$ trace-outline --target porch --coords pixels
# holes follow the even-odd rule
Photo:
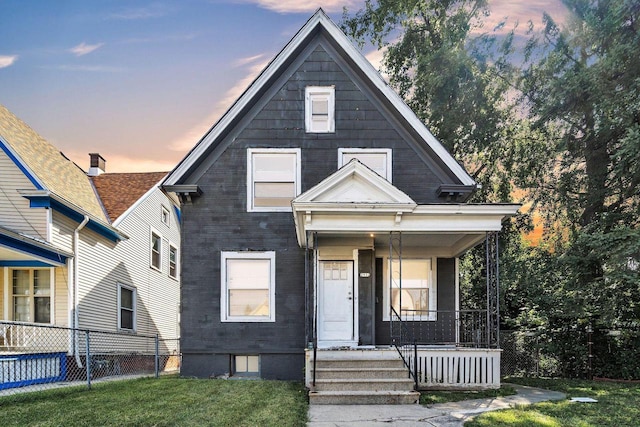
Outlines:
[[[316,186],[294,199],[292,204],[298,242],[306,252],[305,264],[307,368],[307,385],[317,394],[317,374],[326,375],[317,365],[327,356],[337,359],[347,358],[346,363],[364,371],[371,362],[372,351],[401,362],[405,378],[414,384],[409,388],[463,388],[467,389],[496,388],[500,386],[498,247],[498,235],[504,219],[515,214],[520,205],[477,205],[453,203],[419,205],[396,187],[357,161],[352,161]],[[459,257],[469,250],[484,243],[487,261],[481,266],[486,272],[486,306],[480,310],[461,310]],[[359,388],[357,380],[348,387]],[[343,387],[347,387],[348,378],[344,378]],[[373,388],[382,391],[380,383]]]
[[[316,404],[399,404],[414,403],[420,397],[416,390],[436,389],[441,390],[480,390],[500,387],[500,361],[501,351],[495,343],[490,343],[487,310],[441,310],[430,313],[420,313],[414,310],[403,314],[404,320],[396,316],[391,323],[390,345],[320,348],[312,343],[306,351],[306,385],[310,391],[310,402]],[[433,319],[429,321],[419,320],[425,318]]]
[[[310,404],[408,404],[417,402],[419,394],[416,390],[436,389],[441,390],[478,390],[500,387],[500,349],[452,348],[428,346],[416,346],[409,357],[409,363],[415,363],[417,368],[417,377],[413,378],[397,350],[392,347],[376,348],[328,349],[307,349],[305,353],[307,387],[310,391]]]

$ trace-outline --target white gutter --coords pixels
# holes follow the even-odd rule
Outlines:
[[[79,282],[78,278],[79,262],[79,233],[89,221],[89,217],[85,214],[83,220],[74,231],[73,240],[73,280],[71,292],[72,294],[72,308],[73,312],[72,317],[72,328],[77,329],[79,325],[78,300],[78,292]],[[78,367],[82,367],[82,363],[79,356],[78,347],[78,335],[75,331],[74,349],[73,350]]]

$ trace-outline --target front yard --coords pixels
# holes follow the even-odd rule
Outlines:
[[[306,425],[308,404],[305,389],[301,383],[255,380],[210,380],[179,378],[172,376],[158,379],[146,378],[95,384],[90,392],[84,387],[64,388],[40,392],[21,394],[0,398],[0,412],[2,416],[1,426],[85,426],[90,425],[113,426],[300,426]],[[533,427],[640,426],[640,383],[616,383],[573,380],[519,379],[513,378],[508,381],[531,386],[562,391],[570,397],[593,397],[599,403],[573,403],[568,400],[482,414],[464,425],[468,427],[500,426]],[[501,390],[482,393],[427,392],[423,394],[422,403],[432,404],[455,400],[503,396],[513,394],[513,389],[507,386]]]
[[[529,406],[507,410],[486,413],[479,416],[474,420],[465,424],[465,427],[498,427],[502,426],[531,427],[566,427],[609,426],[613,427],[624,426],[640,426],[640,383],[604,382],[556,379],[531,379],[511,378],[506,381],[524,385],[561,391],[567,394],[567,400],[556,402],[547,402]],[[576,403],[569,401],[573,397],[590,397],[597,400],[597,403]]]
[[[0,412],[2,416],[2,426],[86,426],[90,425],[117,426],[304,426],[307,419],[307,401],[305,389],[301,383],[266,381],[201,380],[172,377],[156,379],[151,378],[95,384],[90,391],[84,387],[66,388],[40,392],[23,394],[0,398]]]

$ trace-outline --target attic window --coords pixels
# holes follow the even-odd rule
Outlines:
[[[168,226],[170,223],[170,219],[169,210],[164,206],[162,206],[161,209],[161,222]]]
[[[335,121],[334,117],[335,105],[335,86],[307,86],[305,93],[305,122],[306,132],[313,133],[331,133],[335,131]]]

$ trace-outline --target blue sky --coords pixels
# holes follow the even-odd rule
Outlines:
[[[108,171],[169,171],[215,122],[251,82],[256,75],[283,47],[319,6],[323,7],[335,22],[341,21],[343,5],[353,12],[364,5],[363,0],[56,0],[0,0],[0,102],[84,169],[88,168],[89,152],[99,152],[106,158]],[[543,10],[558,11],[558,0],[534,0],[526,1],[492,0],[492,20],[507,18],[511,21],[539,20]],[[370,49],[364,53],[375,63],[381,56]]]

